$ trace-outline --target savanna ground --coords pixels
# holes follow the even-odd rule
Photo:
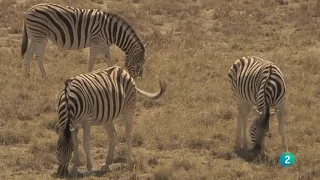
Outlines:
[[[112,1],[94,0],[0,0],[0,93],[1,98],[0,119],[0,179],[54,179],[57,168],[55,149],[57,137],[54,131],[54,125],[57,121],[57,100],[65,79],[87,71],[88,50],[74,51],[61,50],[49,42],[46,51],[44,63],[49,79],[43,79],[34,60],[31,65],[31,79],[25,79],[23,62],[20,56],[21,30],[25,11],[33,5],[42,2],[52,2],[84,8],[98,8],[117,13],[133,26],[143,41],[149,44],[146,54],[146,72],[144,78],[136,81],[139,87],[149,91],[158,91],[158,78],[168,81],[168,91],[159,104],[140,99],[134,122],[134,144],[135,164],[130,167],[123,165],[124,129],[121,119],[117,120],[118,139],[116,149],[115,164],[111,167],[112,171],[100,176],[85,177],[84,179],[154,179],[158,180],[175,179],[307,179],[320,179],[320,135],[319,116],[320,48],[320,21],[316,1],[306,0],[292,0],[286,5],[280,5],[273,0],[241,0],[237,1],[225,0],[178,0],[174,1],[158,0],[116,0]],[[233,100],[227,79],[227,70],[236,59],[245,55],[255,55],[274,62],[282,69],[287,85],[287,100],[285,121],[289,150],[297,156],[296,164],[289,168],[281,168],[277,161],[278,157],[282,152],[281,141],[275,118],[271,122],[272,139],[266,139],[267,154],[271,159],[248,161],[234,154],[237,109]],[[105,160],[107,143],[107,135],[102,127],[93,127],[91,139],[94,170],[98,169]],[[123,64],[123,53],[113,46],[111,54],[117,64]],[[101,57],[96,60],[95,69],[106,66]],[[85,156],[81,148],[81,158],[85,163]],[[79,170],[86,170],[85,165]]]

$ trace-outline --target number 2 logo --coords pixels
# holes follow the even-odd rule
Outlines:
[[[280,157],[279,161],[281,166],[284,167],[289,167],[295,164],[295,161],[296,159],[294,154],[287,152],[285,153],[283,153]]]
[[[285,156],[285,164],[290,164],[291,163],[290,160],[290,156],[286,155],[288,156]]]

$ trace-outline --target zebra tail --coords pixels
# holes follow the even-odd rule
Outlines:
[[[261,124],[263,129],[265,133],[269,131],[269,127],[270,113],[270,107],[267,101],[266,100],[266,104],[265,109],[262,115],[262,119],[261,120],[262,124]]]
[[[270,111],[270,106],[266,98],[266,88],[268,81],[270,78],[272,71],[272,66],[270,63],[269,68],[269,73],[264,85],[264,95],[265,107],[263,115],[263,120],[262,122],[263,128],[265,132],[269,131],[269,127]]]
[[[138,94],[139,94],[151,100],[156,100],[160,98],[166,90],[167,86],[167,84],[163,82],[159,81],[160,87],[160,88],[159,92],[155,93],[152,93],[144,91],[136,87]]]
[[[21,55],[23,58],[25,54],[28,46],[28,37],[26,29],[26,25],[24,22],[23,27],[23,36],[21,48]]]
[[[67,110],[67,119],[66,128],[64,130],[64,135],[67,140],[71,140],[71,131],[73,130],[72,125],[70,110],[69,102],[70,98],[69,97],[70,89],[69,85],[72,80],[73,79],[67,79],[65,82],[65,86],[64,90],[65,94],[65,97],[66,101],[65,99]]]
[[[256,149],[260,149],[263,142],[266,134],[269,130],[270,111],[270,107],[269,103],[266,98],[266,86],[270,77],[272,72],[271,65],[271,63],[269,67],[269,72],[268,76],[265,81],[263,85],[262,85],[264,97],[264,109],[262,113],[259,117],[254,120],[253,124],[255,124],[255,126],[259,126],[257,134],[256,133],[255,138],[256,144],[254,148]]]

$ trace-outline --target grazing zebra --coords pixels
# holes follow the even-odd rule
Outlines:
[[[34,6],[29,9],[26,14],[23,26],[23,37],[21,49],[21,54],[25,61],[25,66],[26,76],[30,77],[30,61],[35,52],[36,54],[36,59],[43,77],[47,77],[43,64],[44,53],[48,39],[61,48],[69,50],[78,50],[89,47],[90,48],[89,61],[89,66],[88,70],[90,73],[93,69],[95,58],[98,54],[104,54],[105,58],[109,60],[108,66],[112,66],[112,63],[109,46],[113,44],[117,45],[126,54],[125,65],[131,76],[134,78],[142,76],[143,70],[145,47],[147,44],[143,45],[133,28],[124,20],[115,14],[104,12],[97,9],[81,9],[49,3],[42,3]],[[28,38],[32,39],[28,48]]]
[[[251,140],[254,145],[253,150],[260,151],[263,146],[263,142],[265,135],[269,130],[270,108],[271,106],[277,110],[277,116],[279,123],[279,131],[282,138],[282,146],[288,151],[285,135],[284,124],[284,114],[285,94],[286,88],[282,73],[278,67],[273,63],[254,56],[247,56],[239,59],[232,65],[228,73],[229,80],[234,97],[237,99],[239,112],[239,116],[237,120],[236,141],[236,147],[238,150],[242,148],[246,149],[247,147],[246,133],[247,123],[247,118],[253,106],[255,107],[259,117],[255,119],[251,126],[250,130]]]
[[[127,71],[114,65],[113,67],[100,69],[89,73],[76,76],[65,81],[65,86],[60,96],[59,103],[59,124],[56,124],[56,132],[60,135],[57,142],[56,153],[59,164],[58,171],[59,176],[67,176],[69,173],[67,169],[73,150],[74,152],[73,160],[74,164],[74,169],[80,166],[78,147],[78,139],[77,134],[80,127],[83,127],[83,146],[86,156],[87,166],[88,172],[92,172],[92,166],[90,152],[90,130],[91,126],[103,126],[107,132],[109,143],[109,147],[106,162],[101,166],[101,170],[105,171],[113,161],[116,139],[116,132],[113,120],[122,113],[124,117],[126,133],[125,132],[127,147],[127,161],[131,163],[132,135],[132,123],[135,110],[137,93],[142,95],[147,98],[153,100],[160,98],[166,89],[166,84],[160,83],[161,90],[157,93],[149,93],[137,88],[134,80]]]

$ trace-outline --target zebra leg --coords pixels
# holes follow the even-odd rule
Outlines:
[[[105,53],[105,61],[109,67],[113,66],[112,58],[110,52],[110,48],[108,45]]]
[[[236,135],[236,150],[240,150],[241,148],[241,138],[242,128],[241,130],[242,126],[242,123],[240,118],[240,114],[239,112],[239,117],[237,119]]]
[[[88,72],[92,72],[94,65],[96,56],[100,53],[100,51],[98,47],[93,45],[91,46],[90,47],[89,62]]]
[[[79,151],[78,144],[79,144],[78,137],[79,127],[76,127],[72,133],[73,142],[74,148],[73,157],[72,161],[74,165],[71,171],[72,174],[74,174],[78,173],[78,168],[81,164],[79,155]]]
[[[79,127],[76,127],[73,132],[73,138],[74,150],[73,159],[72,161],[74,165],[74,168],[76,168],[80,166],[81,164],[79,155],[79,151],[78,146],[79,142],[78,137]]]
[[[105,130],[107,131],[109,143],[108,153],[107,156],[106,161],[105,163],[101,165],[100,169],[102,170],[100,171],[108,171],[109,169],[109,165],[111,165],[113,163],[115,147],[116,143],[116,130],[113,121],[112,121],[104,125]]]
[[[92,173],[92,163],[90,151],[90,136],[91,128],[89,123],[86,119],[84,122],[83,120],[83,148],[85,152],[86,156],[87,167],[88,173]]]
[[[36,51],[36,45],[32,39],[31,42],[25,54],[24,60],[25,62],[25,75],[26,77],[30,77],[30,63],[33,56]]]
[[[44,78],[47,77],[44,67],[43,62],[45,50],[47,44],[47,40],[42,40],[41,42],[36,44],[36,50],[37,52],[36,57],[37,63],[42,74],[43,79]]]
[[[288,152],[288,148],[285,135],[284,117],[284,101],[280,106],[277,116],[279,125],[278,126],[279,132],[282,138],[282,145],[284,149]]]
[[[247,118],[250,112],[251,108],[251,106],[247,103],[242,100],[240,100],[239,104],[238,102],[239,116],[237,120],[236,140],[236,149],[239,150],[242,148],[247,149],[246,128],[247,130]]]
[[[133,123],[133,118],[135,111],[132,109],[128,110],[126,110],[124,114],[125,127],[125,131],[127,148],[127,163],[130,164],[132,163],[132,145],[133,137],[132,132],[133,128],[132,125],[133,127],[132,121]]]

